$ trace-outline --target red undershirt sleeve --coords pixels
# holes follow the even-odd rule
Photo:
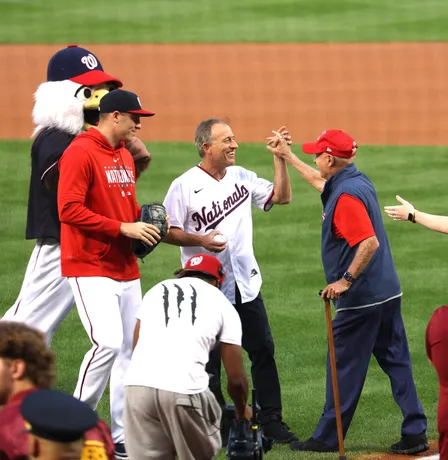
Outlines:
[[[83,148],[80,148],[75,145],[71,145],[64,153],[59,163],[59,167],[60,175],[58,183],[58,208],[60,221],[68,225],[84,230],[92,231],[106,234],[113,237],[118,237],[122,222],[105,217],[91,211],[85,205],[86,194],[92,179],[93,171],[88,154]]]
[[[366,208],[363,202],[356,198],[348,194],[342,194],[339,198],[336,205],[333,217],[333,230],[336,236],[345,239],[351,247],[355,246],[364,240],[375,235],[374,229]]]

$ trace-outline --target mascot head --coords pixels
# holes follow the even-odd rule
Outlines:
[[[35,102],[33,110],[33,121],[36,126],[34,134],[44,128],[56,128],[62,131],[75,135],[97,124],[99,115],[98,106],[102,97],[110,91],[122,87],[122,82],[116,78],[104,72],[101,63],[93,53],[76,45],[70,45],[66,48],[59,51],[50,59],[47,70],[47,81],[40,84],[34,96]]]

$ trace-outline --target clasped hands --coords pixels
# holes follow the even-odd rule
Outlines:
[[[291,136],[289,132],[285,126],[283,126],[276,131],[274,130],[272,131],[274,135],[267,138],[267,149],[273,153],[277,157],[284,160],[292,153],[290,146],[292,143]]]

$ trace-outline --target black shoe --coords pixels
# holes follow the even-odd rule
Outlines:
[[[114,455],[116,459],[117,460],[128,460],[129,458],[126,451],[124,443],[116,443],[114,449]]]
[[[337,452],[336,448],[331,447],[324,443],[314,439],[314,438],[310,437],[310,438],[304,441],[298,441],[292,442],[289,446],[291,450],[296,451],[301,451],[322,452]]]
[[[280,443],[285,444],[294,441],[298,440],[297,435],[289,430],[289,426],[281,420],[281,417],[277,416],[272,416],[262,424],[263,435],[267,438],[271,438],[274,443]]]
[[[391,446],[392,453],[398,454],[402,454],[411,455],[416,454],[427,451],[429,448],[428,440],[425,432],[415,435],[406,435],[402,436],[401,440]]]

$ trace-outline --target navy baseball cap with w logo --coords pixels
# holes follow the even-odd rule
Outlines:
[[[109,92],[101,98],[99,106],[99,113],[112,113],[116,111],[123,113],[130,113],[145,117],[153,116],[156,113],[144,110],[143,111],[139,98],[134,92],[118,89]]]
[[[102,65],[96,56],[88,50],[74,45],[68,45],[68,47],[57,52],[50,60],[47,69],[47,81],[59,81],[70,80],[76,83],[87,86],[93,86],[105,83],[111,82],[115,83],[118,87],[122,87],[122,82],[118,79],[104,72]]]

